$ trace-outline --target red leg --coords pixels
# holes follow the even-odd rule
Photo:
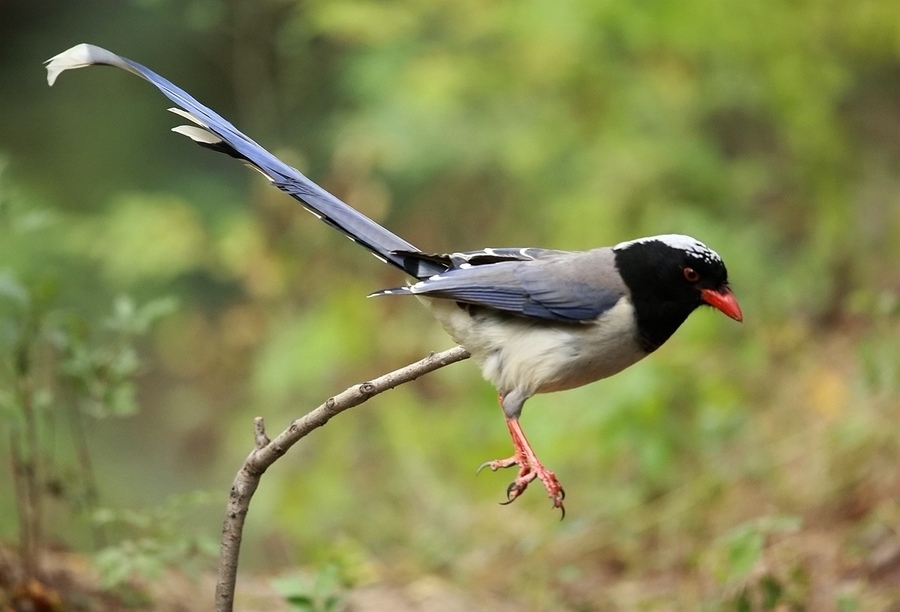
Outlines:
[[[534,452],[525,435],[517,418],[507,418],[507,424],[513,444],[515,454],[510,458],[486,462],[479,467],[479,471],[488,466],[492,471],[517,465],[519,469],[517,476],[507,489],[508,500],[504,504],[510,503],[519,497],[525,490],[530,482],[537,478],[543,483],[548,495],[553,503],[553,507],[562,510],[562,518],[566,517],[563,502],[565,495],[564,490],[553,472],[545,468]]]

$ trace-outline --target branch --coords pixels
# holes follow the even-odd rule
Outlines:
[[[215,599],[215,612],[231,612],[233,608],[239,554],[244,523],[253,496],[265,471],[292,446],[314,430],[326,424],[331,418],[344,411],[363,403],[372,397],[435,370],[468,358],[470,354],[460,346],[436,354],[432,354],[421,360],[367,382],[356,385],[329,399],[324,403],[304,416],[293,421],[288,428],[271,440],[267,437],[262,417],[256,417],[254,424],[255,447],[245,461],[235,477],[230,493],[222,534]]]

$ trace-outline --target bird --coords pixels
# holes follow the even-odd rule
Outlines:
[[[519,420],[525,402],[534,395],[576,388],[615,375],[657,350],[698,307],[708,306],[741,323],[743,314],[729,281],[726,267],[720,255],[700,241],[684,234],[665,234],[643,237],[584,251],[569,251],[529,247],[503,247],[448,253],[427,253],[351,207],[278,158],[173,83],[135,61],[83,42],[45,61],[49,86],[63,71],[94,65],[111,65],[146,79],[177,106],[169,110],[191,123],[171,128],[202,146],[238,159],[265,176],[273,185],[300,202],[305,209],[407,276],[407,284],[374,292],[370,296],[415,296],[424,304],[451,338],[470,353],[484,377],[495,386],[514,450],[508,458],[484,462],[477,471],[516,467],[516,476],[507,488],[505,505],[518,499],[535,479],[541,482],[552,504],[565,518],[565,491],[555,473],[544,466],[524,434]]]

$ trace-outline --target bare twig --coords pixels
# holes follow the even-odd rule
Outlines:
[[[24,424],[21,441],[13,439],[11,448],[16,481],[16,492],[19,499],[21,553],[26,581],[36,579],[40,568],[40,555],[42,543],[43,518],[42,501],[43,473],[36,411],[34,404],[34,390],[32,378],[32,361],[27,342],[22,343],[17,360],[17,387],[19,404]]]
[[[333,417],[346,410],[359,405],[376,395],[417,378],[432,371],[465,359],[471,355],[460,346],[436,354],[367,382],[356,385],[329,399],[324,403],[304,416],[293,421],[288,428],[271,440],[266,435],[262,417],[254,419],[254,435],[255,447],[245,461],[235,477],[231,490],[223,526],[215,600],[215,612],[231,612],[233,608],[239,554],[244,523],[252,497],[264,472],[292,446],[315,429],[324,425]]]

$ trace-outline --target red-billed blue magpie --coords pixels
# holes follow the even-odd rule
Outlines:
[[[517,498],[535,478],[540,479],[555,507],[563,510],[564,491],[554,473],[541,465],[518,423],[524,402],[533,395],[578,387],[616,374],[659,348],[699,305],[708,305],[741,322],[742,312],[730,288],[725,265],[717,253],[692,237],[670,234],[641,238],[587,251],[574,252],[534,248],[494,248],[446,254],[427,254],[330,194],[236,129],[232,124],[169,81],[141,65],[96,46],[80,44],[52,58],[47,64],[49,85],[65,70],[96,64],[116,66],[148,80],[178,106],[169,110],[192,122],[172,129],[206,147],[245,161],[283,191],[301,202],[308,211],[415,280],[405,286],[379,291],[371,295],[415,295],[425,304],[452,338],[469,351],[485,376],[497,389],[514,448],[512,457],[483,463],[492,470],[517,466],[518,474],[507,490],[507,504]]]

